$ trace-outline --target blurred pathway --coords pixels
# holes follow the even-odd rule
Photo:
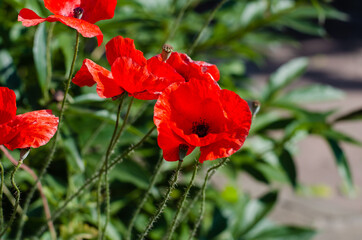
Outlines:
[[[334,158],[327,144],[321,139],[317,137],[309,137],[299,143],[299,152],[296,157],[299,181],[308,186],[313,186],[318,194],[307,196],[303,196],[293,193],[290,188],[286,187],[282,190],[278,204],[271,215],[272,219],[277,222],[300,225],[308,225],[320,230],[315,240],[362,240],[362,147],[342,144],[348,158],[355,182],[357,186],[357,196],[353,198],[346,197],[343,193],[340,179],[336,167]],[[264,82],[269,73],[273,72],[276,68],[290,59],[300,56],[308,56],[310,60],[310,66],[307,72],[295,85],[303,85],[317,83],[327,84],[341,89],[346,92],[345,100],[306,105],[311,109],[323,109],[338,108],[342,114],[362,107],[362,42],[322,40],[309,40],[301,43],[299,49],[287,48],[278,48],[269,53],[268,67],[262,70],[262,74],[253,74],[252,77]],[[362,121],[338,124],[338,129],[362,141]],[[246,191],[256,195],[262,192],[265,188],[246,176],[242,176],[242,185]]]

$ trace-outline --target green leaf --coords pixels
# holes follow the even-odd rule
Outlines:
[[[101,102],[107,101],[106,99],[102,98],[99,97],[98,94],[94,93],[87,93],[89,94],[84,94],[73,98],[73,104],[82,104],[86,103]]]
[[[340,116],[334,120],[334,122],[350,120],[362,120],[362,109],[358,109],[358,110],[353,111],[344,115]]]
[[[213,221],[211,226],[209,230],[205,239],[212,239],[219,235],[221,233],[227,228],[228,224],[228,219],[225,217],[220,209],[216,207],[214,210],[213,217]]]
[[[342,141],[353,144],[360,146],[362,145],[362,143],[358,140],[357,140],[350,136],[342,132],[329,128],[331,129],[327,129],[321,132],[321,135],[335,140],[338,141]]]
[[[298,59],[294,59],[283,65],[274,73],[271,75],[267,89],[265,89],[264,94],[264,99],[269,99],[275,95],[277,91],[278,91],[289,84],[293,81],[295,80],[304,73],[308,65],[308,59],[306,58],[296,58]]]
[[[21,81],[18,76],[16,70],[16,68],[14,64],[12,56],[10,55],[8,51],[4,50],[0,50],[0,84],[5,85],[9,87],[14,90],[15,89],[19,88]]]
[[[315,84],[316,85],[311,85],[306,87],[300,88],[293,90],[278,98],[277,101],[278,102],[298,103],[315,102],[334,100],[338,100],[343,98],[345,94],[344,93],[344,92],[340,90],[330,86],[325,85],[321,85]]]
[[[284,148],[279,158],[280,165],[281,165],[285,172],[290,182],[294,189],[297,187],[297,173],[296,168],[293,157],[292,156],[289,151],[288,151],[285,149]]]
[[[281,240],[279,239],[288,240],[307,240],[311,239],[315,236],[316,232],[315,230],[309,228],[305,228],[293,226],[271,226],[264,229],[263,229],[256,234],[251,237],[251,239],[256,240]]]
[[[238,227],[243,229],[237,234],[237,238],[239,238],[243,236],[253,229],[257,224],[267,216],[274,206],[277,200],[278,195],[276,191],[272,191],[264,195],[259,199],[256,201],[249,202],[246,206],[243,213],[244,217],[242,226]]]
[[[138,187],[142,189],[147,189],[149,182],[150,177],[148,172],[143,169],[139,164],[133,161],[129,160],[123,162],[120,166],[115,168],[110,174],[110,179],[118,179],[119,181],[126,182],[133,184]]]
[[[346,156],[344,152],[337,141],[333,139],[329,138],[327,138],[328,143],[330,146],[335,157],[336,162],[339,174],[346,185],[348,189],[347,189],[349,193],[353,193],[354,187],[352,176],[348,162]]]
[[[85,166],[81,156],[80,153],[79,149],[77,145],[77,142],[71,134],[69,129],[65,123],[63,123],[63,130],[62,141],[62,145],[66,154],[66,159],[68,164],[72,169],[73,171],[80,172],[84,172],[85,168]]]
[[[43,96],[47,98],[48,94],[46,87],[47,64],[46,61],[46,37],[45,24],[40,24],[36,31],[34,38],[33,52],[33,56],[38,78],[39,85],[43,93]]]

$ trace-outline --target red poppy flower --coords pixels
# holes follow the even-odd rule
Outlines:
[[[146,100],[157,99],[163,90],[172,83],[184,81],[184,78],[180,75],[170,66],[164,63],[154,64],[153,60],[149,61],[144,57],[142,52],[136,49],[133,40],[117,36],[109,41],[106,45],[106,56],[108,61],[111,66],[111,72],[88,59],[84,60],[83,65],[72,80],[74,84],[81,86],[91,86],[97,83],[97,92],[100,97],[105,98],[116,97],[125,91],[130,95],[136,98]]]
[[[62,1],[54,0],[44,0],[45,7],[54,14],[46,18],[39,17],[36,13],[29,9],[25,8],[20,11],[18,17],[18,21],[21,21],[23,25],[27,27],[37,25],[45,21],[52,22],[58,21],[68,26],[77,30],[82,35],[89,38],[93,37],[97,37],[98,45],[102,43],[103,39],[103,35],[98,26],[94,25],[97,21],[113,18],[117,0],[66,0]]]
[[[158,130],[158,145],[163,149],[164,159],[170,161],[175,161],[179,160],[180,149],[188,149],[187,154],[191,153],[195,147],[200,147],[201,154],[199,160],[201,162],[229,156],[238,150],[243,144],[248,134],[250,128],[252,116],[247,103],[234,92],[227,90],[221,90],[215,81],[208,79],[197,79],[193,78],[188,82],[171,84],[161,95],[158,99],[154,109],[154,121]]]
[[[16,115],[16,97],[13,91],[5,87],[0,87],[0,145],[3,145],[11,150],[18,148],[27,148],[31,147],[36,148],[46,144],[53,136],[57,130],[58,122],[58,118],[53,115],[52,114],[51,110],[45,110],[35,111],[23,114]]]
[[[187,81],[188,81],[192,78],[210,78],[216,81],[220,80],[220,74],[218,68],[214,65],[206,62],[200,61],[193,61],[187,54],[175,52],[172,52],[170,56],[166,61],[167,65],[169,65]],[[162,62],[162,57],[160,53],[149,60],[157,61],[156,59],[160,62]]]

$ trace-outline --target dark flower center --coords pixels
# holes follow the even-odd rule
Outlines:
[[[83,8],[79,7],[78,7],[74,9],[73,8],[73,12],[74,18],[76,18],[81,19],[84,12]]]
[[[206,120],[201,120],[197,122],[193,122],[192,131],[192,133],[196,134],[200,137],[203,137],[207,135],[210,127],[209,126],[205,121]]]

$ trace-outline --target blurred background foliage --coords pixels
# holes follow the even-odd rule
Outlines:
[[[226,179],[227,186],[210,186],[207,191],[206,215],[199,233],[199,239],[311,239],[314,234],[314,230],[300,226],[279,226],[266,219],[277,200],[278,189],[287,184],[298,190],[303,190],[303,186],[299,183],[294,158],[297,142],[311,134],[319,136],[329,144],[347,193],[353,195],[354,187],[348,163],[340,142],[361,145],[358,141],[334,128],[335,122],[361,119],[362,110],[336,118],[332,117],[339,109],[327,109],[322,112],[315,112],[305,109],[303,103],[333,100],[343,98],[343,91],[324,85],[313,85],[290,89],[290,84],[298,79],[308,67],[308,58],[298,58],[284,64],[271,75],[266,85],[258,86],[248,76],[247,64],[263,65],[266,50],[281,44],[297,45],[299,40],[294,37],[302,35],[322,37],[326,35],[324,24],[329,18],[347,22],[348,16],[334,9],[328,1],[312,0],[155,0],[118,0],[115,18],[98,23],[104,35],[104,44],[98,48],[95,39],[82,38],[76,68],[80,68],[83,59],[88,58],[109,69],[105,56],[105,43],[115,36],[120,35],[134,39],[136,45],[148,58],[159,53],[162,45],[166,42],[174,46],[176,51],[188,53],[195,60],[207,61],[217,65],[221,73],[220,86],[236,92],[243,98],[248,100],[252,109],[260,108],[253,121],[251,132],[243,148],[236,153],[216,177]],[[46,58],[47,34],[51,24],[45,23],[35,27],[25,28],[17,20],[17,13],[24,7],[30,8],[43,17],[50,14],[45,8],[42,1],[32,0],[0,0],[0,85],[13,89],[17,95],[18,113],[45,108],[51,109],[57,114],[64,87],[64,81],[68,73],[72,58],[75,35],[74,31],[61,24],[56,24],[51,42],[52,67],[53,73],[50,86],[46,82]],[[71,95],[62,125],[61,140],[54,160],[43,182],[44,190],[52,210],[56,209],[65,197],[74,192],[95,170],[101,161],[113,131],[116,118],[116,103],[108,99],[99,99],[94,88],[82,88],[71,86]],[[137,150],[111,172],[111,220],[106,237],[114,240],[123,239],[130,218],[147,186],[160,153],[154,133],[141,148]],[[96,188],[92,187],[71,203],[55,224],[59,239],[91,239],[96,237]],[[114,156],[123,151],[131,144],[136,143],[153,125],[152,119],[154,101],[135,100],[131,112],[129,125],[118,143]],[[143,230],[150,216],[157,209],[176,163],[164,163],[161,175],[136,223],[134,235]],[[149,239],[161,239],[172,219],[178,200],[191,176],[193,155],[185,161],[182,178],[164,213],[149,235]],[[41,199],[37,193],[30,206],[24,237],[33,235],[45,221]],[[250,198],[236,179],[241,174],[248,174],[268,187],[269,191],[256,199]],[[199,206],[197,202],[190,207],[190,214],[181,222],[174,239],[186,239],[197,217]],[[49,145],[32,151],[25,163],[36,172],[41,166],[49,151]],[[16,175],[25,200],[28,191],[34,180],[24,170]],[[191,191],[190,200],[194,197],[200,187],[205,171],[214,162],[205,162],[196,185]],[[4,199],[5,216],[9,216],[12,209],[10,200]],[[3,155],[1,159],[6,168],[7,180],[12,166]],[[45,233],[42,239],[50,239],[49,233]],[[18,157],[18,151],[13,151],[13,156]],[[8,237],[13,237],[15,227]],[[126,111],[125,106],[122,112],[123,117]]]

